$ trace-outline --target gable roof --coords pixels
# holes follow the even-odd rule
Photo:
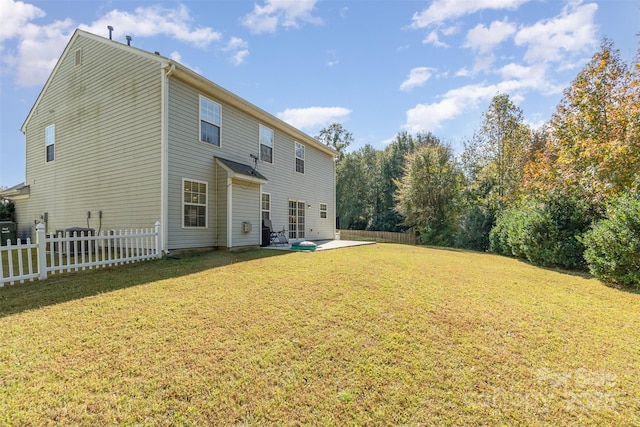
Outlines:
[[[90,33],[82,30],[76,29],[48,78],[44,86],[21,127],[21,131],[25,133],[27,124],[37,108],[53,77],[57,72],[62,63],[70,53],[71,47],[79,37],[86,37],[98,42],[112,46],[157,62],[160,68],[165,69],[167,77],[174,77],[205,93],[218,99],[252,116],[262,122],[292,136],[301,142],[312,146],[330,156],[337,157],[339,153],[337,151],[289,124],[256,106],[173,60],[158,54],[148,52],[144,50]]]
[[[117,48],[129,51],[138,55],[144,56],[145,58],[157,61],[160,66],[167,64],[170,60],[167,58],[159,55],[153,54],[138,48],[134,47],[109,39],[78,29],[77,28],[74,32],[49,76],[21,127],[21,132],[25,133],[27,124],[38,107],[40,102],[47,90],[52,80],[59,68],[71,51],[71,47],[79,37],[85,37],[104,44],[109,44]]]

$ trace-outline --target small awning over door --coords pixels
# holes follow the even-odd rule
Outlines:
[[[265,185],[269,180],[257,171],[252,166],[217,157],[216,160],[219,165],[227,171],[229,178],[243,180]]]

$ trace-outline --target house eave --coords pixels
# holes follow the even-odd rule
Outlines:
[[[15,186],[2,191],[0,191],[0,198],[12,200],[17,200],[28,199],[30,196],[30,189],[29,185],[24,185],[26,184],[22,183]]]

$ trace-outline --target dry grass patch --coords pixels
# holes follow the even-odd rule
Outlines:
[[[639,425],[640,295],[607,288],[596,280],[533,267],[510,259],[483,254],[395,245],[377,245],[311,253],[285,253],[260,250],[238,253],[213,253],[56,277],[45,282],[0,289],[0,424],[37,425],[71,424],[180,425],[499,425]]]

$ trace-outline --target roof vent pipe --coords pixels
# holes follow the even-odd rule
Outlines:
[[[127,44],[129,47],[132,39],[131,36],[127,35],[125,37],[127,41]]]
[[[109,31],[109,39],[112,40],[112,37],[113,27],[110,25],[108,26],[107,27]]]

